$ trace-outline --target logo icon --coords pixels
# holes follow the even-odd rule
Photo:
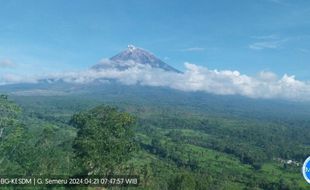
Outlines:
[[[306,181],[310,184],[310,155],[305,161],[302,168],[302,172],[304,177]]]

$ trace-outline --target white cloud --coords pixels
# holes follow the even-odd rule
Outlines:
[[[205,51],[205,48],[199,47],[192,47],[188,48],[182,49],[179,51],[186,52],[192,52]]]
[[[280,38],[276,35],[272,34],[270,35],[257,36],[253,36],[250,38],[261,40],[273,40],[278,39]]]
[[[281,3],[281,0],[268,0],[275,3]]]
[[[268,71],[262,71],[258,73],[258,78],[264,81],[273,81],[277,80],[278,77],[277,76],[275,73]]]
[[[288,5],[288,1],[282,0],[268,0],[268,1],[276,4],[287,5]]]
[[[8,59],[2,59],[4,60],[0,60],[0,68],[10,68],[15,67],[15,64],[12,60]]]
[[[262,71],[256,76],[250,76],[242,74],[238,71],[224,70],[211,70],[205,67],[189,63],[185,63],[185,73],[179,73],[169,72],[156,68],[151,68],[150,66],[138,64],[128,63],[131,67],[119,70],[118,68],[110,67],[99,70],[93,69],[77,72],[56,73],[43,77],[37,77],[36,79],[52,78],[58,80],[62,80],[71,83],[86,84],[96,80],[105,81],[113,79],[123,84],[130,85],[140,84],[140,85],[168,87],[179,90],[186,91],[201,91],[215,94],[228,95],[241,95],[254,98],[276,98],[300,101],[310,101],[310,83],[306,81],[302,81],[295,79],[295,76],[290,76],[286,74],[280,77],[271,72]],[[23,77],[11,75],[2,76],[2,81],[6,83],[36,82],[35,78],[27,77]],[[107,64],[109,62],[103,62]]]
[[[5,74],[1,76],[0,77],[0,85],[12,84],[21,83],[36,83],[38,81],[38,77],[32,76],[25,76],[14,74]]]
[[[309,49],[302,48],[298,48],[297,50],[303,53],[308,54],[310,51]]]
[[[286,38],[282,39],[280,38],[276,35],[268,35],[266,36],[252,36],[252,38],[257,40],[259,41],[254,42],[248,46],[250,47],[248,48],[255,50],[272,49],[277,49],[281,48],[284,44],[285,43],[290,40],[290,38]]]
[[[252,49],[256,50],[269,49],[275,49],[279,48],[282,43],[282,41],[263,41],[261,42],[256,42],[249,45],[249,48]]]

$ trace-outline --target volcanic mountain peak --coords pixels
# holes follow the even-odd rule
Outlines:
[[[139,64],[152,66],[150,67],[154,68],[158,68],[162,69],[166,71],[177,72],[181,72],[167,64],[155,56],[151,53],[141,48],[136,47],[133,45],[128,45],[127,49],[112,57],[109,60],[115,68],[126,69],[129,67],[128,62],[133,62]],[[99,63],[92,68],[95,69],[102,69],[106,68],[106,65],[103,65]]]
[[[141,64],[145,64],[154,62],[158,60],[155,56],[147,51],[140,48],[136,47],[132,45],[128,45],[128,48],[124,51],[123,51],[116,55],[111,58],[110,59],[110,60],[117,61],[127,61],[131,60]]]
[[[133,51],[137,48],[133,45],[128,45],[128,47],[129,51]]]

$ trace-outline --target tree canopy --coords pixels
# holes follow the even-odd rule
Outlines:
[[[134,151],[135,148],[134,143],[133,126],[135,122],[135,118],[127,113],[118,111],[116,108],[103,106],[99,106],[91,110],[74,115],[72,119],[72,123],[78,130],[73,146],[77,161],[79,166],[81,166],[83,174],[112,174],[119,170],[121,163],[129,159],[130,153]]]

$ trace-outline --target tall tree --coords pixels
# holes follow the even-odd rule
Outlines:
[[[19,149],[23,145],[25,138],[24,132],[25,130],[24,126],[19,122],[17,118],[21,109],[15,104],[11,101],[9,101],[7,96],[3,95],[0,95],[0,174],[19,174],[24,172],[23,167],[20,166],[17,159],[17,153]]]
[[[15,125],[16,125],[16,119],[20,110],[18,106],[12,102],[7,99],[9,98],[5,95],[0,95],[0,138],[3,138],[7,129]]]
[[[122,163],[130,158],[130,153],[135,150],[134,139],[133,126],[135,122],[135,118],[127,113],[121,112],[115,108],[104,106],[99,106],[89,111],[80,113],[73,116],[72,121],[73,124],[78,130],[73,146],[78,164],[82,169],[82,174],[103,174],[108,175],[116,173],[121,167]]]

